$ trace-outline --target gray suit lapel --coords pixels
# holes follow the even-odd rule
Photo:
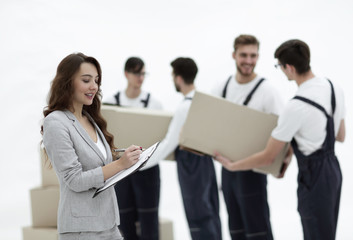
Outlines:
[[[72,120],[73,125],[79,134],[84,140],[96,153],[104,164],[105,165],[106,164],[106,160],[97,146],[88,134],[87,132],[79,122],[76,118],[73,113],[69,111],[65,111],[65,113],[70,120]],[[97,132],[100,131],[98,127],[94,122],[93,119],[88,115],[90,114],[85,113],[85,115],[86,115],[97,130]]]

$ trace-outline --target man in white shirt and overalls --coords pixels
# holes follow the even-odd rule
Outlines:
[[[119,227],[125,239],[130,240],[146,239],[151,240],[159,240],[159,229],[158,214],[160,195],[160,169],[157,162],[153,165],[149,165],[149,167],[135,173],[118,182],[115,186],[118,201],[121,223]],[[125,76],[128,82],[127,87],[124,91],[120,91],[103,102],[106,104],[111,104],[126,107],[157,109],[162,109],[162,104],[149,93],[142,90],[142,85],[146,75],[145,65],[142,59],[137,57],[131,57],[126,61],[124,70]],[[141,234],[142,238],[138,238],[136,226],[136,222],[140,222]]]
[[[192,59],[180,57],[174,60],[171,64],[173,70],[172,75],[176,90],[184,95],[184,99],[179,105],[171,121],[165,138],[160,142],[159,146],[146,165],[150,164],[161,159],[165,159],[170,153],[175,152],[178,176],[184,207],[185,212],[187,219],[191,236],[193,240],[222,240],[221,225],[219,214],[219,198],[214,163],[211,157],[207,156],[202,156],[179,149],[178,143],[181,129],[185,122],[195,91],[194,81],[198,71],[197,65]]]
[[[340,167],[335,152],[334,145],[336,140],[342,142],[345,138],[345,125],[344,120],[345,112],[344,97],[342,89],[327,79],[314,76],[310,66],[310,51],[308,45],[301,40],[293,39],[285,42],[278,47],[274,55],[278,60],[277,67],[281,68],[289,80],[294,80],[298,86],[297,94],[286,106],[279,118],[277,127],[273,131],[264,150],[241,160],[233,162],[215,152],[216,159],[220,161],[224,167],[232,171],[236,171],[255,168],[271,164],[287,142],[291,143],[298,162],[298,209],[301,219],[305,240],[331,240],[335,239],[339,208],[342,179]],[[286,159],[287,163],[290,156]]]
[[[266,175],[248,170],[249,171],[233,172],[222,167],[222,190],[226,205],[228,214],[229,230],[232,240],[245,239],[260,240],[269,240],[273,239],[270,221],[270,216],[267,198],[267,179]],[[269,80],[258,75],[254,71],[259,55],[259,41],[253,35],[239,35],[234,42],[234,50],[232,56],[235,61],[237,72],[226,80],[218,83],[212,92],[216,95],[238,104],[244,105],[250,108],[264,112],[278,115],[283,108],[283,102],[277,89],[273,86]]]

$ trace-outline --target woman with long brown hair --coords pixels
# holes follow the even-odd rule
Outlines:
[[[58,231],[60,240],[73,239],[108,239],[123,239],[118,229],[120,222],[116,196],[113,188],[109,188],[94,198],[92,197],[96,189],[102,187],[105,181],[118,172],[131,166],[138,161],[141,152],[140,147],[133,145],[129,147],[118,161],[113,161],[112,147],[114,149],[113,137],[107,130],[107,123],[100,114],[101,98],[101,92],[100,88],[102,74],[100,65],[96,59],[80,53],[75,53],[67,56],[59,64],[56,75],[51,85],[48,105],[43,112],[45,118],[42,126],[43,142],[46,152],[58,177],[60,185],[60,198],[58,210]]]

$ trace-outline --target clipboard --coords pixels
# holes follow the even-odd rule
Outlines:
[[[114,186],[117,182],[130,175],[137,171],[144,166],[153,154],[159,145],[160,142],[158,141],[144,151],[142,153],[137,163],[136,163],[129,168],[121,171],[117,173],[105,181],[105,183],[103,187],[97,189],[92,198],[96,197],[98,194],[107,189],[110,187]]]

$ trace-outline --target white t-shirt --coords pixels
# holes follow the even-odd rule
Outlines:
[[[186,120],[190,106],[191,106],[192,100],[184,99],[178,106],[172,119],[169,125],[167,133],[164,139],[160,143],[158,147],[144,168],[148,168],[150,164],[154,164],[161,159],[165,159],[170,154],[178,147],[179,143],[179,138],[181,130]],[[193,98],[195,91],[193,90],[184,97],[186,98]]]
[[[279,118],[277,127],[272,131],[272,137],[278,140],[286,142],[290,142],[294,136],[300,150],[304,155],[308,155],[319,149],[322,145],[326,136],[326,127],[327,119],[323,112],[309,104],[297,99],[293,99],[288,102]],[[296,95],[310,99],[323,107],[329,115],[332,115],[331,100],[331,88],[328,80],[324,78],[315,77],[306,81],[299,86]],[[334,88],[336,100],[336,109],[334,115],[334,120],[335,136],[337,135],[340,123],[345,116],[345,112],[344,97],[342,89],[334,83]]]
[[[139,96],[135,98],[128,98],[126,95],[125,91],[121,91],[120,94],[119,98],[120,102],[120,105],[126,107],[131,107],[144,108],[144,102],[147,98],[148,93],[142,90]],[[162,106],[161,102],[156,99],[150,94],[149,100],[147,108],[150,109],[154,109],[161,110]],[[104,102],[102,103],[117,104],[115,97],[115,95],[113,95],[102,101]]]
[[[106,160],[107,157],[107,153],[104,145],[100,136],[96,130],[97,139],[97,143],[95,143],[103,155]]]
[[[284,106],[284,102],[279,92],[271,83],[267,78],[257,88],[247,106],[250,108],[267,113],[279,115]],[[234,103],[242,105],[246,98],[256,85],[262,77],[258,76],[253,80],[248,83],[241,84],[236,81],[235,76],[232,76],[230,81],[227,87],[226,95],[226,99]],[[222,97],[223,90],[225,86],[228,79],[225,79],[213,89],[211,93],[217,96]]]
[[[144,102],[147,98],[148,93],[144,91],[141,91],[140,95],[137,97],[132,99],[127,97],[125,91],[121,91],[119,97],[120,105],[125,107],[129,107],[144,108]],[[147,109],[151,109],[162,110],[162,106],[161,102],[156,99],[150,94],[149,100],[148,102]],[[116,100],[115,95],[110,97],[103,101],[105,103],[113,104],[117,104]],[[139,170],[145,170],[154,166],[158,164],[158,161],[156,161],[152,164],[149,164]]]

